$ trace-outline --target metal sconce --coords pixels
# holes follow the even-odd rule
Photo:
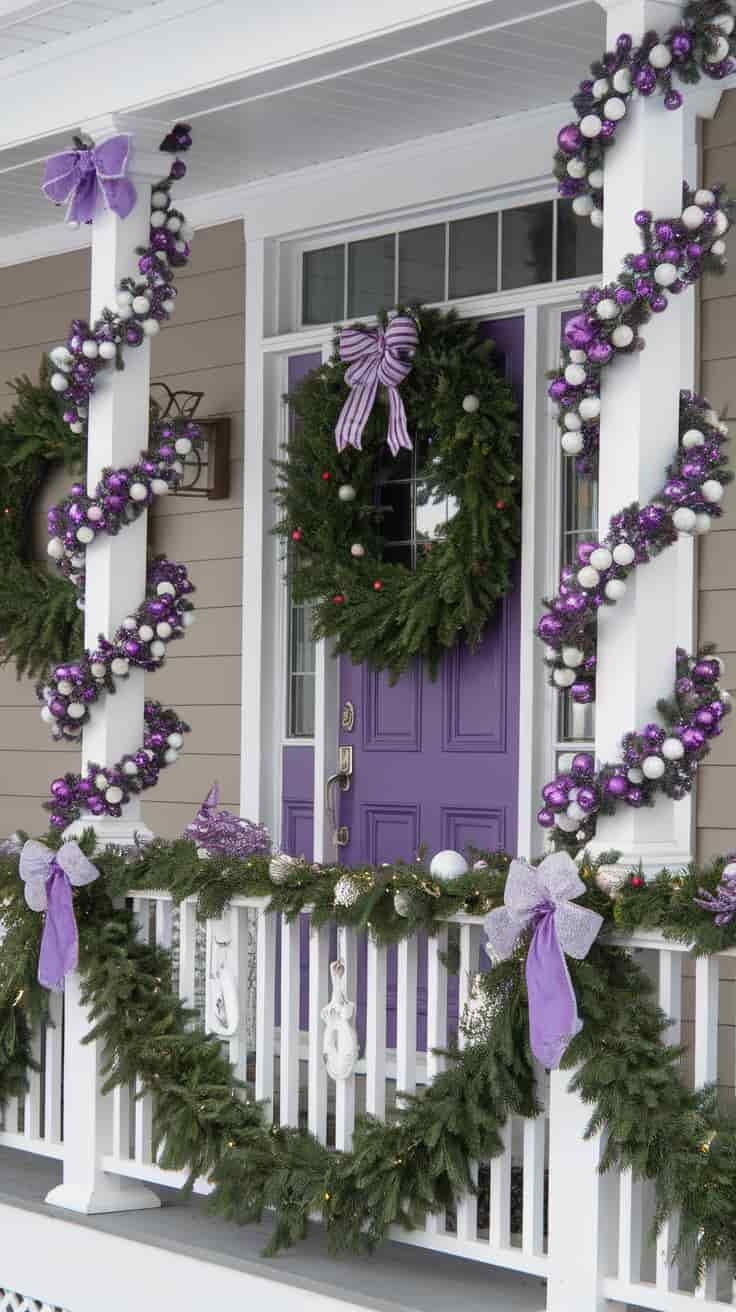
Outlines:
[[[191,420],[200,431],[200,435],[193,439],[192,451],[183,459],[185,473],[174,495],[204,497],[214,500],[227,499],[230,488],[230,447],[231,419],[227,416],[203,419],[195,415],[205,393],[184,390],[173,391],[162,381],[151,385],[151,398],[157,420],[169,419],[179,425]],[[161,400],[156,394],[158,390],[162,395]]]

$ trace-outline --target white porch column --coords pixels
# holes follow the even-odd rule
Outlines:
[[[80,976],[74,972],[65,982],[64,1154],[63,1183],[48,1194],[47,1203],[85,1214],[158,1207],[161,1201],[147,1187],[103,1172],[101,1162],[111,1148],[111,1099],[100,1095],[100,1045],[82,1043],[91,1026],[86,1010],[80,1003]],[[124,371],[108,368],[100,373],[89,413],[87,484],[91,494],[104,466],[125,466],[136,460],[147,444],[150,364],[150,343],[146,337],[140,347],[126,351]],[[93,649],[100,633],[109,638],[126,615],[136,609],[145,595],[147,514],[114,537],[100,537],[87,552],[86,569],[85,645]],[[130,175],[138,192],[135,208],[125,221],[108,212],[97,215],[92,226],[91,323],[106,305],[114,308],[117,285],[123,276],[137,274],[136,246],[149,243],[150,186],[168,172],[165,156],[135,160]],[[143,743],[144,674],[134,669],[127,681],[120,681],[115,695],[104,699],[83,731],[82,760],[108,766]],[[101,845],[132,843],[136,832],[151,837],[141,824],[140,798],[134,797],[119,818],[84,815],[66,830],[67,836],[93,827]],[[96,142],[123,130],[113,118],[83,125]]]
[[[667,311],[653,317],[643,331],[644,351],[618,360],[603,376],[599,477],[599,520],[601,536],[606,533],[611,515],[636,500],[645,505],[661,486],[677,445],[679,389],[693,385],[695,296],[691,289],[669,298]],[[683,539],[637,572],[623,601],[598,613],[598,681],[595,748],[600,762],[618,759],[622,734],[657,719],[656,701],[673,689],[676,646],[693,649],[695,632],[693,540]],[[649,98],[633,97],[617,143],[606,156],[603,281],[618,277],[625,254],[641,249],[633,215],[641,208],[660,218],[681,213],[683,179],[696,183],[697,160],[693,98],[680,111],[667,111],[659,94]],[[632,809],[622,805],[614,818],[600,818],[596,842],[598,850],[618,848],[626,861],[642,862],[648,871],[687,862],[692,852],[693,799],[674,802],[660,794],[653,808]],[[597,0],[607,12],[607,49],[613,49],[617,35],[627,31],[637,45],[646,30],[666,31],[682,12],[679,0]]]

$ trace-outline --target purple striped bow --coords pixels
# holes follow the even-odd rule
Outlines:
[[[389,402],[389,418],[387,438],[391,452],[395,456],[401,448],[412,450],[412,443],[408,433],[404,407],[397,386],[406,378],[412,367],[412,356],[418,342],[418,332],[416,322],[408,316],[397,316],[385,328],[371,329],[346,328],[341,332],[339,342],[339,357],[350,365],[344,378],[351,390],[338,419],[335,432],[337,448],[340,452],[348,445],[361,449],[363,431],[375,401],[379,382],[387,388]]]
[[[94,219],[100,197],[106,207],[124,219],[131,213],[136,201],[136,192],[132,182],[125,176],[130,154],[131,138],[127,133],[110,138],[99,145],[87,147],[80,144],[78,148],[49,157],[46,163],[42,188],[47,197],[57,204],[68,203],[66,221],[72,223],[89,223]]]

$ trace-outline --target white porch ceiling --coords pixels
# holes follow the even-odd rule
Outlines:
[[[157,5],[162,0],[31,0],[3,0],[0,4],[0,63],[14,56],[45,47],[64,38],[100,27],[113,20]]]
[[[605,15],[595,0],[486,0],[450,14],[212,86],[193,88],[154,104],[124,106],[121,120],[145,150],[156,146],[173,120],[192,121],[196,133],[191,172],[177,191],[182,201],[321,163],[566,101],[575,83],[604,45]],[[24,232],[58,226],[59,217],[39,192],[42,159],[68,143],[67,131],[0,153],[0,242]],[[79,0],[53,7],[59,15],[86,7]],[[150,5],[152,0],[116,0],[118,8]],[[489,158],[486,183],[493,180],[493,160]],[[0,0],[0,38],[4,13]]]

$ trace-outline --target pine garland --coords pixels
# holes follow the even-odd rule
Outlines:
[[[363,451],[335,449],[335,425],[348,392],[344,382],[345,366],[337,355],[306,378],[288,399],[297,418],[284,460],[277,462],[279,482],[274,494],[283,514],[276,528],[290,551],[294,599],[315,602],[314,634],[335,638],[337,650],[397,677],[417,655],[424,658],[434,678],[443,651],[463,641],[475,649],[500,600],[511,591],[520,538],[520,479],[517,408],[510,385],[493,364],[493,343],[481,340],[476,323],[424,308],[413,312],[419,323],[420,341],[411,372],[399,388],[417,457],[417,476],[425,488],[428,504],[451,497],[459,504],[443,538],[428,538],[419,548],[416,570],[385,560],[385,542],[407,534],[392,523],[392,513],[376,504],[379,479],[410,476],[410,458],[404,452],[395,460],[386,450],[387,408],[380,392],[363,436]],[[353,500],[340,500],[341,486],[355,491]],[[462,407],[467,397],[479,405],[470,413]]]
[[[451,1210],[473,1187],[469,1163],[492,1158],[502,1151],[500,1132],[508,1116],[540,1114],[529,1047],[523,944],[513,959],[490,970],[483,980],[484,1003],[466,1032],[466,1047],[447,1053],[447,1068],[421,1095],[404,1097],[392,1120],[358,1119],[351,1153],[335,1153],[299,1129],[271,1127],[224,1059],[220,1042],[193,1026],[194,1017],[171,991],[170,954],[138,939],[132,912],[119,908],[119,897],[136,889],[167,888],[175,899],[197,894],[201,911],[214,916],[235,895],[273,894],[270,908],[295,916],[310,903],[320,924],[331,915],[388,943],[413,932],[420,923],[431,931],[452,909],[501,903],[508,859],[497,853],[459,881],[433,881],[419,864],[362,870],[367,889],[352,906],[334,909],[334,887],[346,870],[297,862],[284,885],[269,885],[267,858],[199,860],[193,843],[160,841],[134,855],[105,850],[93,856],[104,878],[76,892],[84,1002],[91,1009],[92,1037],[103,1044],[107,1090],[136,1078],[153,1099],[155,1148],[162,1167],[213,1181],[212,1207],[221,1215],[244,1224],[273,1209],[276,1225],[268,1250],[273,1253],[303,1237],[311,1216],[321,1216],[332,1251],[370,1252],[394,1224],[417,1227],[428,1214]],[[626,950],[608,945],[600,938],[585,961],[569,963],[584,1028],[569,1047],[562,1065],[575,1072],[571,1084],[592,1107],[588,1133],[608,1129],[603,1169],[628,1167],[656,1184],[656,1222],[679,1210],[681,1254],[690,1257],[698,1274],[716,1259],[736,1268],[736,1121],[719,1113],[713,1089],[689,1093],[679,1077],[681,1050],[664,1042],[668,1021],[652,999],[652,984]],[[25,907],[16,854],[0,856],[0,903],[5,936],[0,954],[0,1102],[23,1091],[31,1062],[30,1029],[44,1015],[47,999],[35,980],[42,919]],[[714,926],[712,915],[693,899],[703,891],[716,892],[724,861],[674,874],[665,871],[649,886],[632,870],[615,900],[597,886],[598,863],[584,858],[580,868],[587,890],[581,901],[617,928],[656,927],[705,953],[736,944],[736,924]],[[411,921],[395,912],[393,897],[399,883],[418,909]],[[89,833],[82,842],[90,852],[94,839]]]

